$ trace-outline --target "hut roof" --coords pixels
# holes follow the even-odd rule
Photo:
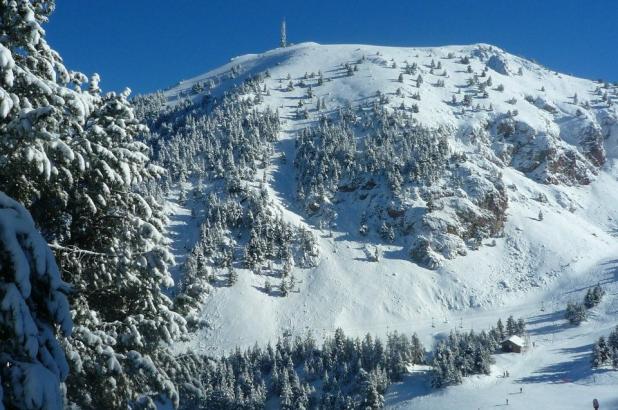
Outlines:
[[[504,340],[503,341],[502,343],[506,342],[510,342],[514,344],[522,347],[525,346],[525,342],[521,337],[516,335],[513,335],[508,338]]]

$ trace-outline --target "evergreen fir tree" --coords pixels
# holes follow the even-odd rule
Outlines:
[[[523,318],[519,318],[517,322],[517,327],[516,334],[520,336],[524,335],[526,331],[525,326],[525,322]]]
[[[583,321],[587,320],[587,314],[585,306],[582,304],[569,302],[566,309],[565,314],[565,318],[572,324],[579,325]]]
[[[282,295],[282,296],[286,296],[289,294],[290,288],[288,283],[286,279],[282,277],[281,282],[279,287]]]
[[[506,324],[506,336],[511,336],[517,334],[517,330],[518,328],[517,323],[513,317],[512,315],[508,317]]]
[[[0,270],[2,279],[0,283],[0,298],[2,302],[0,310],[0,360],[2,364],[0,371],[0,408],[18,408],[22,409],[39,408],[61,408],[63,400],[60,384],[67,376],[69,369],[65,355],[57,339],[59,331],[65,336],[69,336],[72,330],[72,322],[67,297],[70,286],[62,281],[53,255],[46,242],[36,230],[32,218],[21,205],[0,192]]]
[[[228,282],[228,286],[232,286],[237,282],[238,278],[238,274],[236,270],[232,267],[231,266],[228,270],[228,277],[227,275]]]
[[[0,161],[0,188],[28,208],[46,241],[52,245],[65,280],[72,285],[71,302],[75,326],[71,336],[63,341],[71,370],[66,381],[68,401],[86,408],[95,405],[110,408],[129,405],[139,399],[148,402],[158,395],[165,395],[177,404],[177,392],[162,367],[159,357],[171,355],[164,346],[185,331],[185,320],[171,310],[173,304],[160,288],[172,284],[167,267],[172,259],[162,234],[164,219],[162,208],[156,200],[143,193],[145,184],[163,174],[163,170],[149,163],[149,147],[135,139],[148,131],[137,121],[126,92],[100,96],[99,75],[92,76],[86,92],[79,87],[87,80],[83,74],[66,70],[59,56],[45,41],[42,26],[53,8],[53,2],[18,1],[11,6],[0,7],[2,69],[1,88],[16,97],[3,101],[0,123]],[[85,387],[82,380],[90,380]],[[136,377],[139,368],[143,374]]]
[[[500,339],[500,340],[504,340],[506,336],[504,329],[503,323],[502,323],[501,319],[498,319],[496,326],[497,332]]]
[[[611,358],[611,351],[603,336],[601,336],[598,340],[593,346],[593,352],[592,367],[598,367],[602,366],[608,362]]]

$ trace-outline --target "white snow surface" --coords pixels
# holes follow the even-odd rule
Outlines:
[[[288,162],[274,161],[268,172],[268,188],[285,220],[305,225],[317,235],[322,258],[317,268],[295,271],[299,290],[286,297],[271,297],[260,291],[265,278],[242,270],[234,287],[213,288],[202,310],[209,327],[197,333],[191,342],[177,346],[213,354],[234,348],[273,341],[285,331],[298,335],[310,330],[320,339],[340,327],[351,335],[382,334],[394,330],[418,333],[427,347],[453,328],[481,330],[510,315],[527,319],[532,347],[525,354],[499,354],[491,375],[466,378],[463,385],[438,391],[430,389],[425,371],[413,369],[405,381],[390,388],[385,401],[392,408],[477,409],[504,405],[509,398],[509,408],[528,408],[533,402],[537,408],[558,409],[591,408],[592,399],[598,397],[603,408],[618,408],[617,372],[590,369],[591,344],[618,324],[618,241],[617,125],[612,122],[617,108],[583,110],[584,120],[604,129],[607,161],[589,186],[543,185],[509,166],[502,169],[510,200],[504,235],[465,255],[446,262],[437,271],[427,270],[410,261],[405,249],[394,245],[382,245],[383,257],[379,262],[368,262],[362,240],[355,232],[321,231],[307,222],[294,202],[293,140],[299,130],[317,121],[313,110],[308,120],[295,119],[296,105],[307,89],[284,92],[288,72],[295,81],[307,73],[322,71],[326,82],[313,90],[318,98],[325,98],[328,110],[374,97],[377,90],[393,94],[401,86],[405,97],[392,97],[391,105],[413,104],[412,93],[420,92],[418,122],[429,126],[448,125],[463,134],[493,114],[486,109],[461,115],[460,108],[449,105],[453,94],[470,76],[457,57],[470,54],[470,64],[476,73],[488,62],[493,84],[483,105],[492,104],[496,113],[517,109],[518,119],[538,131],[557,133],[568,144],[577,105],[572,103],[575,93],[581,102],[594,99],[595,82],[558,73],[485,44],[428,48],[398,48],[381,46],[304,44],[235,58],[228,64],[164,91],[171,105],[182,95],[189,96],[192,84],[213,79],[215,95],[248,77],[269,69],[270,77],[265,80],[271,92],[261,105],[278,109],[284,125],[276,155],[285,153]],[[568,301],[581,301],[586,290],[599,282],[606,290],[605,298],[581,327],[572,327],[563,320],[563,310]],[[174,219],[177,260],[195,235],[196,227],[181,228],[189,212],[173,205],[180,214]],[[417,63],[426,84],[418,90],[413,77],[406,75],[403,85],[396,80],[405,62]],[[553,114],[524,100],[525,95],[541,98],[558,110]],[[349,78],[341,64],[354,63],[364,56],[367,61]],[[464,151],[475,151],[474,144],[462,137],[448,142]],[[429,74],[430,60],[440,61],[448,77]],[[441,78],[445,87],[430,86]],[[504,93],[492,90],[503,83]],[[230,79],[232,66],[239,73]],[[507,368],[511,377],[501,377]]]

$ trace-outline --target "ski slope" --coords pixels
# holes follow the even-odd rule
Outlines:
[[[316,234],[321,254],[320,264],[314,269],[296,269],[294,273],[300,284],[287,298],[268,295],[261,291],[265,278],[242,270],[234,287],[213,288],[204,305],[202,315],[210,326],[198,332],[193,340],[177,347],[215,354],[231,348],[275,341],[285,332],[299,335],[311,330],[319,339],[340,327],[351,335],[382,334],[394,330],[418,333],[428,347],[442,334],[458,327],[480,330],[510,315],[525,317],[535,348],[522,355],[499,355],[491,375],[466,379],[463,385],[439,391],[418,387],[427,376],[423,371],[413,371],[407,380],[391,388],[386,398],[389,408],[492,408],[509,403],[509,408],[586,408],[598,396],[603,408],[618,407],[615,372],[589,369],[591,344],[618,323],[617,275],[618,193],[616,107],[602,105],[595,90],[600,84],[556,72],[487,44],[425,48],[398,48],[378,46],[305,44],[234,58],[230,63],[196,78],[186,80],[163,92],[171,106],[184,98],[201,98],[190,90],[196,83],[211,82],[211,95],[220,95],[244,79],[268,70],[268,93],[260,105],[277,109],[284,125],[274,156],[286,156],[266,170],[267,188],[279,213],[289,222],[306,226]],[[464,152],[477,152],[485,148],[471,137],[471,132],[480,129],[490,119],[516,109],[516,118],[538,134],[558,139],[561,146],[579,148],[577,137],[583,128],[591,125],[603,131],[606,161],[588,185],[569,183],[542,183],[508,163],[502,170],[509,201],[504,235],[463,256],[447,260],[435,271],[413,264],[401,244],[379,245],[383,255],[379,262],[368,261],[364,239],[351,228],[359,210],[355,203],[346,203],[336,229],[319,229],[307,218],[294,199],[294,140],[300,130],[315,123],[320,114],[309,106],[309,119],[298,118],[298,102],[307,92],[305,87],[286,90],[288,82],[321,71],[325,83],[313,88],[314,100],[323,99],[329,112],[375,98],[377,90],[389,96],[391,107],[419,105],[419,112],[413,115],[420,124],[432,127],[444,126],[454,130],[451,146]],[[453,94],[461,102],[463,89],[470,74],[456,56],[469,55],[472,71],[481,72],[486,66],[493,83],[478,109],[462,110],[461,104],[452,104]],[[562,317],[566,302],[581,300],[587,287],[602,283],[607,294],[588,321],[579,327],[568,326]],[[187,217],[191,210],[178,207],[173,198],[170,207],[177,261],[195,239],[197,229]],[[417,75],[397,79],[403,65],[417,63]],[[349,77],[342,65],[359,63],[357,71]],[[431,61],[440,62],[442,69],[431,71]],[[422,75],[424,86],[417,88],[416,77]],[[507,368],[512,376],[500,377]],[[505,91],[495,90],[501,83]],[[433,86],[442,80],[444,87]]]
[[[538,408],[557,409],[573,409],[592,408],[592,399],[597,398],[601,404],[601,408],[616,408],[618,401],[615,391],[618,383],[618,372],[608,369],[590,369],[592,343],[601,336],[606,336],[616,324],[616,314],[618,310],[616,279],[616,260],[606,262],[586,273],[570,279],[563,278],[560,282],[560,291],[556,291],[543,303],[544,312],[534,303],[513,304],[493,311],[463,313],[463,330],[478,329],[489,325],[496,316],[514,315],[526,318],[531,348],[522,354],[512,353],[495,355],[496,362],[489,376],[474,376],[465,379],[463,384],[436,391],[430,387],[430,378],[426,372],[411,372],[404,381],[391,387],[386,396],[387,408],[405,409],[424,408],[455,409],[487,409],[506,406],[508,398],[508,408],[526,409],[533,405]],[[563,318],[565,302],[581,295],[581,291],[596,279],[609,290],[606,300],[590,312],[590,319],[578,327],[568,324]],[[448,325],[436,323],[436,327],[428,332],[438,337],[441,331],[447,331]],[[509,371],[509,377],[504,377],[504,371]]]

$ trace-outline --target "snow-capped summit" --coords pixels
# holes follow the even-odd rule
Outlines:
[[[497,156],[528,174],[533,173],[542,182],[586,182],[595,172],[578,154],[586,156],[595,165],[601,165],[606,158],[602,142],[615,116],[615,109],[610,106],[612,90],[610,86],[557,73],[525,59],[509,54],[497,47],[485,44],[426,48],[403,48],[357,45],[321,45],[314,43],[304,43],[293,46],[234,58],[230,63],[208,73],[182,82],[164,93],[172,104],[186,97],[197,98],[205,87],[211,95],[220,94],[248,78],[267,71],[271,75],[264,83],[271,92],[260,99],[260,106],[277,108],[282,116],[298,116],[299,107],[290,101],[300,98],[307,107],[308,119],[291,120],[295,125],[309,124],[324,114],[342,107],[361,105],[376,99],[376,93],[381,93],[388,101],[385,105],[395,110],[412,111],[414,122],[427,127],[446,127],[454,132],[452,144],[459,150],[475,150],[479,147],[470,143],[470,138],[482,133],[482,128],[500,125],[503,137],[513,126],[518,130],[515,143],[493,148]],[[550,160],[548,166],[541,169],[542,161],[533,160],[528,153],[520,155],[522,149],[539,153],[556,151],[559,155]],[[313,110],[318,100],[323,101],[327,109]],[[500,116],[510,116],[510,125],[505,125]],[[290,81],[301,85],[287,92]],[[309,102],[304,101],[309,87],[312,95]]]

